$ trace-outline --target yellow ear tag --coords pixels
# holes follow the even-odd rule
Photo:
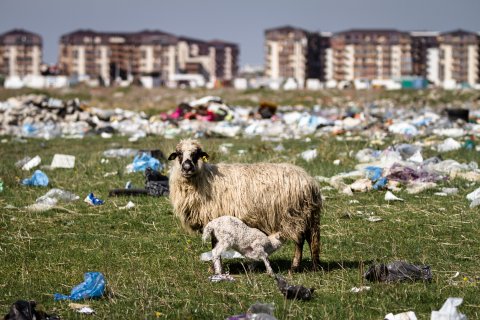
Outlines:
[[[207,161],[208,163],[208,158],[205,156],[203,156],[202,159],[202,161],[206,163]]]

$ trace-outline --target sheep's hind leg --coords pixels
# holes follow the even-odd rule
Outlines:
[[[304,242],[304,238],[302,236],[302,238],[297,241],[299,242],[296,242],[295,249],[294,257],[292,262],[291,269],[292,272],[298,272],[300,267],[300,265],[302,258],[303,246]]]
[[[320,260],[319,256],[320,246],[320,234],[318,226],[313,228],[313,230],[309,231],[306,236],[306,239],[309,246],[312,262],[314,271],[318,271],[320,266]]]
[[[274,276],[274,274],[273,269],[272,269],[267,256],[263,256],[262,259],[265,265],[267,272],[270,276]]]

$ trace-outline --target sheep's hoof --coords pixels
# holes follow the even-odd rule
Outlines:
[[[289,271],[289,274],[293,273],[297,273],[300,272],[300,266],[294,266],[292,265]]]

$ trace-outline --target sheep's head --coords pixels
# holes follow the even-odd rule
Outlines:
[[[201,168],[202,164],[210,156],[202,150],[201,146],[198,141],[189,139],[187,140],[183,140],[178,143],[176,147],[176,151],[169,156],[168,160],[173,160],[177,159],[179,164],[182,176],[186,178],[190,178],[196,174]]]

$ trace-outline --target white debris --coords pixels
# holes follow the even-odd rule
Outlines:
[[[467,195],[466,198],[471,201],[470,206],[470,208],[473,208],[480,205],[480,188],[477,188],[477,189]]]
[[[307,150],[301,153],[300,155],[304,160],[308,162],[313,161],[316,157],[317,159],[318,154],[316,149],[310,149],[312,150]]]
[[[437,146],[437,151],[440,152],[445,152],[457,150],[461,148],[461,144],[459,142],[452,138],[447,138],[447,139]]]
[[[394,195],[391,191],[387,191],[385,195],[385,201],[404,201],[404,200]]]
[[[135,204],[131,201],[129,201],[125,206],[121,207],[119,207],[119,209],[126,210],[131,209],[135,207]]]
[[[417,318],[414,312],[412,311],[407,311],[409,312],[405,312],[397,314],[390,313],[385,316],[384,319],[385,320],[417,320]]]
[[[339,164],[340,166],[341,160],[339,159],[337,159],[333,161],[333,164],[338,166]]]
[[[54,169],[55,168],[63,168],[70,169],[74,168],[75,164],[75,156],[71,155],[59,154],[55,154],[53,158],[51,163],[50,168]]]
[[[33,168],[38,166],[41,162],[41,160],[40,156],[36,155],[35,157],[29,160],[22,166],[22,170],[26,170],[27,171]]]
[[[368,291],[372,288],[369,286],[361,286],[359,287],[354,287],[350,289],[350,292],[357,293],[364,291]]]
[[[463,300],[462,298],[455,298],[449,297],[445,302],[439,311],[432,311],[431,316],[431,320],[467,320],[466,316],[458,311],[456,308],[462,304]]]
[[[225,259],[244,258],[244,256],[238,252],[233,250],[228,250],[223,252],[222,251],[221,258]],[[200,260],[203,261],[211,261],[212,259],[212,253],[210,250],[209,252],[205,252],[200,255]]]

